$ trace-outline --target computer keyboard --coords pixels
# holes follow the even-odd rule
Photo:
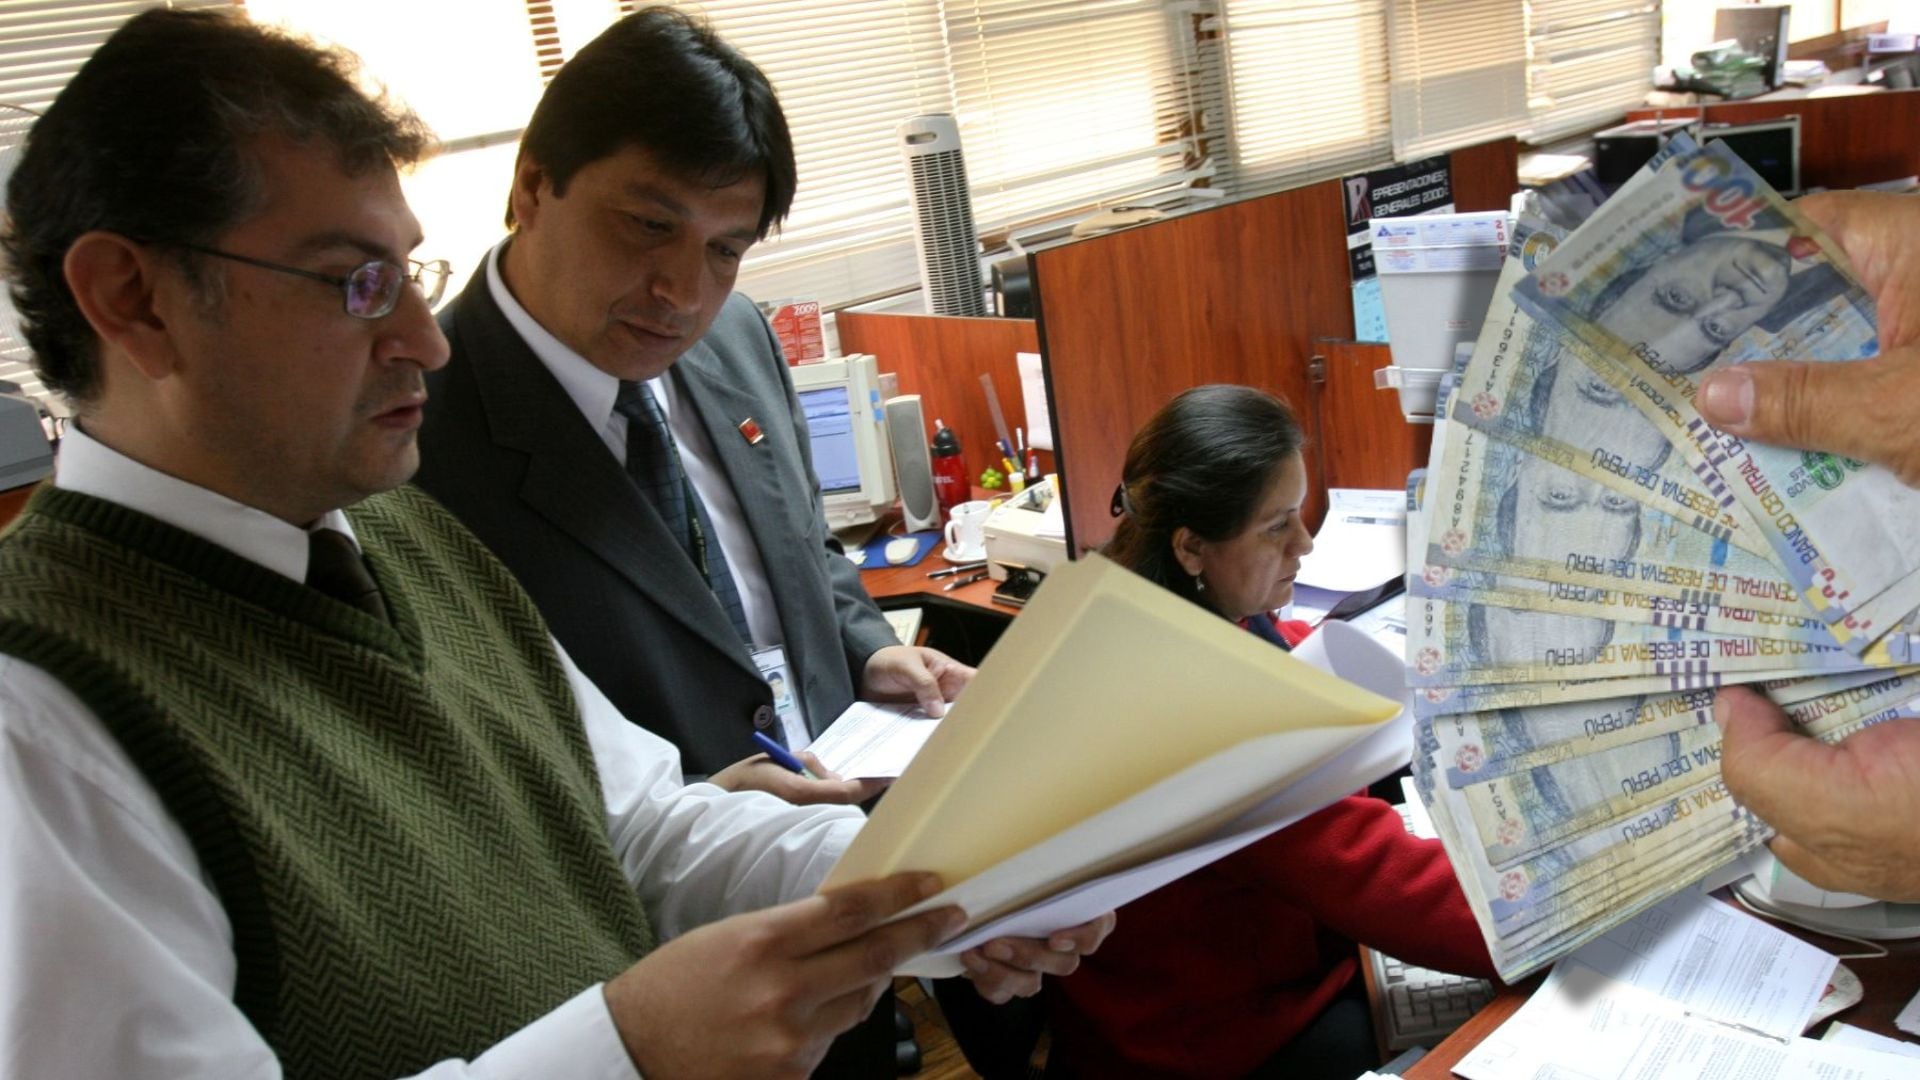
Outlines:
[[[1432,1047],[1493,998],[1493,988],[1487,980],[1445,973],[1407,964],[1369,948],[1362,950],[1371,968],[1369,981],[1376,1032],[1384,1050],[1390,1053],[1417,1047]],[[1396,807],[1409,834],[1432,835],[1424,814],[1413,811],[1418,796],[1409,777],[1401,781],[1407,802]]]
[[[1381,997],[1376,1003],[1376,1025],[1384,1025],[1380,1035],[1388,1051],[1399,1051],[1418,1046],[1431,1047],[1459,1026],[1493,997],[1493,988],[1487,980],[1445,973],[1407,964],[1370,949],[1365,951],[1372,967],[1373,983]]]

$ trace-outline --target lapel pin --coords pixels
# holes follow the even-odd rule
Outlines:
[[[764,433],[757,421],[750,417],[740,422],[738,429],[745,440],[749,445],[757,445],[764,441],[765,437]]]

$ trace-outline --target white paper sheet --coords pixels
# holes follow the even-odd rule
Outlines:
[[[1901,1011],[1896,1017],[1895,1024],[1898,1029],[1916,1035],[1920,1035],[1920,994],[1917,994]]]
[[[1050,415],[1041,358],[1039,353],[1017,352],[1016,359],[1024,404],[1026,440],[1030,448],[1054,450],[1050,424]]]
[[[829,769],[847,779],[893,779],[898,778],[941,722],[911,704],[880,704],[856,701],[824,732],[806,747]]]
[[[1688,1013],[1785,1040],[1803,1033],[1838,961],[1836,957],[1738,908],[1690,890],[1674,896],[1573,952],[1572,958],[1602,973],[1677,1002]]]
[[[1328,514],[1315,538],[1315,548],[1303,559],[1296,580],[1317,589],[1348,593],[1374,588],[1406,571],[1406,496],[1404,490],[1330,489]]]
[[[1643,989],[1611,979],[1573,959],[1563,960],[1524,1007],[1471,1051],[1453,1070],[1469,1080],[1694,1080],[1707,1075],[1738,1080],[1895,1080],[1912,1077],[1913,1064],[1902,1057],[1801,1038],[1782,1041],[1686,1015],[1677,1005]]]
[[[1822,1038],[1823,1042],[1883,1053],[1920,1059],[1920,1044],[1885,1036],[1839,1021],[1834,1021]]]

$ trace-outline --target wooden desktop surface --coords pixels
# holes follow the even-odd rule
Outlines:
[[[0,528],[2,528],[18,514],[36,486],[31,484],[0,492]]]
[[[991,598],[999,583],[989,578],[945,592],[943,587],[951,582],[968,577],[972,571],[941,578],[927,578],[928,573],[952,566],[937,547],[919,563],[911,566],[864,568],[861,573],[862,584],[876,601],[897,601],[909,598],[970,605],[1010,617],[1020,609],[1014,607],[993,603]],[[883,603],[883,607],[902,606],[896,603]]]
[[[1859,976],[1864,991],[1861,1002],[1831,1018],[1892,1038],[1912,1039],[1894,1026],[1894,1018],[1920,990],[1920,940],[1884,943],[1890,952],[1886,958],[1842,960],[1845,965]],[[1487,1036],[1512,1016],[1526,1001],[1542,979],[1536,975],[1513,988],[1503,989],[1493,1000],[1403,1074],[1405,1080],[1445,1080],[1452,1075],[1451,1069]],[[1857,951],[1859,946],[1783,924],[1775,924],[1835,954]],[[1822,1021],[1813,1028],[1814,1033],[1823,1033],[1828,1021]]]

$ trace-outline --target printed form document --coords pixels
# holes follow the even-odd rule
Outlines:
[[[1563,960],[1525,1006],[1470,1053],[1453,1071],[1469,1080],[1639,1080],[1720,1076],[1742,1080],[1886,1080],[1914,1074],[1912,1060],[1841,1041],[1821,1042],[1800,1037],[1838,963],[1833,956],[1731,906],[1691,890],[1674,897]]]

